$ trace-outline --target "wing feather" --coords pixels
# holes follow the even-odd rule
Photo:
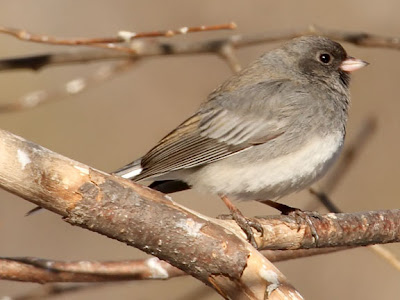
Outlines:
[[[164,138],[142,158],[141,163],[143,170],[134,180],[138,180],[178,170],[199,166],[217,161],[239,152],[244,151],[256,145],[267,142],[284,133],[288,121],[280,115],[274,115],[273,107],[282,102],[279,95],[285,81],[280,80],[260,83],[244,90],[238,90],[219,93],[212,98],[201,107],[198,113],[189,118]],[[259,84],[265,85],[260,88]]]

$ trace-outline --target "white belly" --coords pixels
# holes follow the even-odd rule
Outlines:
[[[338,156],[343,144],[343,134],[336,133],[322,138],[315,138],[311,140],[303,147],[299,150],[290,154],[263,162],[248,164],[246,166],[235,163],[235,155],[209,165],[192,174],[186,179],[193,188],[209,193],[224,194],[242,200],[272,200],[302,189],[308,186],[325,174],[327,170],[332,164]],[[254,147],[241,153],[251,155],[251,151],[259,151]]]

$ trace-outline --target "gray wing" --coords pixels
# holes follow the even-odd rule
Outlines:
[[[133,179],[137,180],[178,170],[199,166],[220,160],[241,151],[245,151],[255,145],[264,143],[283,134],[288,122],[286,116],[288,112],[284,108],[288,99],[282,99],[281,90],[286,88],[287,81],[276,81],[259,83],[245,89],[241,89],[219,93],[202,105],[198,113],[189,118],[164,138],[141,159],[142,173]],[[288,95],[290,99],[293,95]]]

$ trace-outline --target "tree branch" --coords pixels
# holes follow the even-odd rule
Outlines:
[[[243,234],[234,222],[215,220],[190,211],[172,201],[166,196],[136,184],[103,173],[0,130],[0,162],[2,166],[0,173],[0,186],[30,201],[62,215],[67,222],[104,234],[159,257],[211,286],[226,298],[239,299],[255,299],[268,294],[271,299],[283,299],[290,294],[297,300],[297,293],[282,274],[243,239]],[[325,30],[312,27],[303,32],[291,32],[279,35],[263,34],[248,36],[235,35],[228,38],[184,43],[136,40],[130,42],[129,47],[120,47],[115,52],[96,49],[64,54],[64,56],[50,55],[0,60],[0,69],[30,68],[34,70],[54,64],[91,61],[103,59],[126,59],[156,56],[207,53],[217,53],[226,60],[235,71],[240,70],[240,65],[234,53],[234,48],[287,39],[306,34],[319,34],[365,47],[379,47],[399,49],[399,40],[395,38],[385,38],[368,34]],[[400,214],[398,210],[366,213],[327,215],[313,221],[319,236],[318,247],[344,246],[356,246],[399,241]],[[263,237],[256,237],[261,249],[294,249],[315,247],[315,242],[308,225],[298,224],[291,218],[279,216],[259,220],[267,234]],[[50,272],[39,265],[24,262],[8,260],[7,265],[16,269],[25,267],[25,275],[17,272],[14,278],[18,280],[35,272],[45,272],[37,278],[44,281],[103,281],[108,276],[99,272],[62,271]],[[146,271],[137,267],[137,273],[128,275],[122,273],[114,274],[115,280],[128,280],[129,276],[146,280]],[[45,101],[36,97],[28,105],[12,104],[6,111],[18,110],[33,106]],[[162,261],[163,269],[171,268],[171,274],[167,271],[167,277],[183,275],[181,271]],[[285,252],[287,258],[296,257],[294,253]],[[68,83],[64,89],[74,95],[76,89],[68,90]],[[58,268],[63,268],[58,261]]]
[[[303,35],[310,34],[324,35],[333,39],[347,42],[366,47],[378,47],[400,49],[399,38],[388,38],[360,32],[350,32],[324,29],[311,26],[303,31],[296,31],[277,34],[267,33],[262,33],[251,35],[233,35],[225,38],[213,39],[206,39],[199,42],[187,41],[172,42],[159,39],[146,40],[142,37],[165,36],[172,36],[186,32],[192,32],[204,30],[234,29],[233,23],[215,26],[185,27],[179,29],[144,33],[123,32],[125,37],[89,39],[72,39],[68,40],[42,35],[34,35],[23,30],[0,27],[0,33],[9,34],[29,42],[44,42],[59,45],[91,45],[105,47],[107,51],[95,49],[67,52],[12,58],[0,59],[0,71],[16,69],[30,69],[36,71],[48,66],[76,63],[81,63],[105,60],[129,60],[157,56],[170,55],[207,54],[216,54],[225,60],[234,72],[238,72],[242,68],[234,52],[234,49],[258,44],[275,42],[289,39]],[[59,91],[36,91],[23,96],[15,102],[0,106],[0,112],[17,111],[34,107],[46,102],[67,97],[71,95],[66,89]],[[116,46],[112,44],[104,46],[101,42],[107,41],[111,42],[113,38],[115,42],[130,41],[130,46]],[[114,65],[109,67],[117,69]],[[86,85],[83,90],[90,85]]]
[[[0,136],[0,186],[9,191],[27,200],[61,215],[66,222],[97,232],[135,247],[166,261],[211,286],[225,298],[236,299],[260,299],[267,295],[271,299],[300,299],[299,293],[288,283],[283,274],[254,248],[242,238],[234,234],[211,219],[188,210],[174,202],[168,196],[127,180],[106,174],[55,153],[2,130]]]
[[[117,36],[113,37],[95,38],[71,38],[69,39],[59,38],[41,34],[35,34],[22,29],[17,29],[4,26],[0,26],[0,34],[7,34],[23,41],[47,44],[51,45],[76,46],[81,46],[81,45],[108,49],[117,50],[129,53],[134,53],[134,50],[129,48],[116,46],[115,44],[129,42],[135,39],[139,38],[172,37],[178,35],[183,35],[188,33],[221,30],[229,30],[236,29],[236,23],[230,22],[232,23],[207,26],[206,25],[193,27],[182,27],[178,29],[160,30],[159,31],[143,32],[139,33],[127,31],[120,31]]]
[[[144,260],[107,262],[87,261],[69,262],[56,261],[27,257],[19,258],[1,258],[0,261],[0,279],[30,282],[44,283],[55,282],[105,282],[129,280],[160,279],[168,279],[174,277],[186,275],[186,273],[164,261],[162,261],[155,257],[149,258]]]
[[[328,195],[334,190],[343,179],[362,149],[365,148],[365,145],[376,131],[377,125],[377,118],[369,116],[362,124],[355,137],[346,148],[338,164],[334,169],[327,177],[322,188],[318,190],[311,188],[310,189],[311,194],[317,198],[330,212],[336,213],[340,213],[342,212],[331,200]],[[387,249],[385,249],[383,245],[372,245],[367,248],[372,251],[391,265],[398,270],[400,270],[400,261],[395,254]]]
[[[234,48],[241,48],[249,46],[282,41],[287,40],[304,35],[322,35],[335,40],[349,43],[362,47],[370,47],[400,50],[400,37],[386,37],[369,33],[351,31],[326,29],[316,26],[309,26],[308,28],[298,31],[289,31],[278,33],[267,32],[254,34],[244,35],[239,34],[217,39],[205,39],[201,41],[167,41],[159,39],[146,40],[140,39],[135,39],[123,52],[119,51],[107,51],[96,49],[84,49],[67,52],[41,54],[33,56],[26,56],[19,58],[6,58],[0,60],[0,71],[4,70],[25,68],[35,70],[48,66],[61,64],[78,63],[93,61],[115,59],[128,59],[134,57],[144,57],[164,55],[180,55],[214,53],[220,53],[222,49],[228,45]]]
[[[271,296],[294,291],[283,275],[245,240],[244,234],[233,221],[217,220],[190,211],[173,201],[167,196],[138,184],[106,174],[50,151],[5,131],[0,130],[0,186],[9,191],[63,216],[65,221],[108,236],[131,245],[170,263],[174,266],[212,286],[224,297],[258,299],[267,291]],[[351,214],[329,214],[313,221],[319,236],[318,246],[323,247],[363,245],[374,243],[398,242],[400,238],[400,210],[383,211]],[[295,219],[285,216],[275,216],[257,220],[262,224],[265,233],[263,237],[255,237],[261,248],[279,249],[315,248],[315,241],[307,224],[298,224]]]
[[[79,261],[75,262],[57,261],[39,258],[29,257],[9,257],[7,258],[0,258],[0,279],[17,281],[42,283],[59,282],[106,282],[132,280],[164,280],[176,277],[188,275],[186,273],[164,261],[160,260],[156,257],[146,259],[110,262],[88,261]],[[347,247],[339,247],[335,248],[310,249],[290,250],[266,250],[262,251],[263,255],[272,262],[276,262],[298,258],[320,255],[350,249]]]
[[[130,60],[102,66],[88,76],[84,77],[79,77],[69,81],[58,88],[43,90],[39,90],[31,92],[17,99],[16,101],[2,104],[0,104],[0,113],[5,113],[23,110],[32,108],[46,103],[64,100],[64,99],[81,93],[103,82],[108,81],[126,71],[131,70],[136,60]]]
[[[159,39],[144,40],[143,37],[166,36],[173,36],[177,34],[207,30],[234,29],[236,25],[232,23],[221,25],[193,27],[183,27],[179,29],[143,33],[123,32],[117,37],[111,38],[60,39],[43,35],[35,35],[20,29],[13,29],[5,27],[0,27],[0,33],[9,34],[28,42],[40,42],[58,45],[91,45],[108,49],[84,49],[67,52],[40,54],[39,55],[0,59],[0,71],[16,69],[30,69],[36,71],[48,66],[54,66],[62,64],[82,63],[105,60],[130,60],[155,56],[172,55],[205,54],[217,54],[227,62],[234,73],[242,69],[233,49],[265,43],[281,41],[308,34],[324,35],[331,38],[365,47],[378,47],[394,49],[400,49],[400,39],[392,37],[383,37],[366,33],[323,29],[319,27],[312,26],[302,31],[291,31],[283,33],[262,33],[250,35],[233,35],[228,37],[215,39],[207,39],[199,41],[167,41]],[[0,107],[0,112],[17,111],[34,107],[43,103],[70,96],[72,93],[55,91],[36,91],[23,96],[14,103],[5,104]],[[112,42],[129,42],[129,46],[117,46],[113,44],[100,44],[105,41]]]

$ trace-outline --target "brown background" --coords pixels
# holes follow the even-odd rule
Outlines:
[[[214,56],[196,56],[155,58],[136,65],[132,71],[76,97],[19,113],[2,114],[0,120],[1,127],[67,156],[104,171],[111,171],[141,155],[166,133],[192,113],[209,92],[232,73],[226,64]],[[122,29],[136,31],[176,28],[187,25],[214,24],[235,21],[238,25],[240,34],[304,28],[311,23],[329,28],[365,31],[383,35],[400,35],[399,2],[395,0],[379,1],[243,1],[165,1],[161,0],[135,1],[71,1],[37,0],[33,1],[0,1],[0,24],[58,36],[109,36]],[[398,208],[400,168],[399,118],[400,104],[398,93],[400,70],[400,52],[381,49],[364,49],[344,44],[350,54],[368,60],[372,65],[354,75],[352,87],[352,104],[347,141],[350,141],[365,118],[372,114],[378,117],[378,130],[331,197],[346,212]],[[23,214],[34,206],[6,192],[1,192],[0,213],[0,256],[32,256],[64,260],[82,260],[87,259],[110,260],[142,258],[145,254],[112,240],[64,223],[59,216],[46,212],[27,218]],[[365,248],[340,253],[277,264],[307,299],[398,299],[400,292],[400,273]],[[118,284],[59,297],[59,299],[153,299],[161,296],[165,299],[192,299],[204,292],[202,284],[191,278],[181,278],[163,282],[137,282]],[[0,79],[1,101],[10,102],[29,91],[58,86],[77,76],[89,74],[99,65],[89,65],[49,68],[37,73],[23,71],[2,73]],[[227,212],[219,199],[189,191],[174,195],[174,199],[189,207],[211,216]],[[10,37],[0,36],[0,57],[6,57],[60,50],[61,48],[23,43]],[[0,283],[0,296],[17,296],[39,287],[39,285],[4,281]],[[243,66],[274,45],[265,45],[238,50],[238,54]],[[239,208],[248,216],[271,213],[264,206],[257,203],[238,203]],[[311,198],[306,191],[283,199],[284,203],[306,208]],[[201,39],[230,32],[195,34],[186,38]],[[212,291],[200,299],[219,299]],[[399,245],[386,246],[400,256]]]

